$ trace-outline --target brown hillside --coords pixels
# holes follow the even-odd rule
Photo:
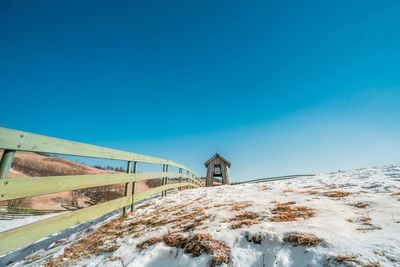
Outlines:
[[[57,157],[52,157],[31,152],[18,151],[15,156],[13,163],[8,175],[9,178],[16,178],[46,176],[74,175],[91,174],[114,173],[116,172],[102,170],[81,164],[65,159]],[[92,188],[88,190],[80,190],[63,192],[26,198],[22,200],[12,200],[5,204],[12,206],[22,206],[36,209],[51,210],[66,210],[60,205],[73,204],[84,207],[88,206],[92,203],[114,199],[123,195],[124,187],[123,183],[115,185]],[[140,181],[135,184],[137,192],[145,191],[149,188],[144,181]],[[1,149],[0,156],[4,153]]]

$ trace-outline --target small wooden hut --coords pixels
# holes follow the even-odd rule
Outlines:
[[[229,173],[229,168],[231,167],[231,163],[219,154],[217,153],[205,163],[207,170],[206,182],[206,186],[210,187],[213,186],[215,176],[216,177],[221,177],[221,180],[222,184],[230,184]]]

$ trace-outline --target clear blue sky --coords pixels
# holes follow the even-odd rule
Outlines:
[[[0,1],[0,54],[1,126],[21,130],[166,158],[185,164],[200,174],[205,174],[203,163],[217,151],[232,162],[231,175],[237,180],[295,173],[315,173],[400,162],[400,1],[349,1]]]

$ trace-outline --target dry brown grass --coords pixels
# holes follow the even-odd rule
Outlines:
[[[158,178],[154,179],[151,179],[145,180],[146,185],[150,188],[154,188],[162,185],[162,179]]]
[[[202,225],[202,221],[206,220],[209,216],[207,215],[205,215],[201,217],[195,219],[193,223],[187,224],[189,225],[184,226],[182,230],[185,232],[189,231],[193,231],[194,230],[198,227]]]
[[[87,236],[76,242],[69,247],[65,247],[63,254],[44,263],[44,266],[48,267],[53,266],[63,266],[69,264],[73,264],[77,262],[81,259],[88,258],[94,255],[98,255],[104,253],[109,253],[113,252],[119,248],[117,241],[118,233],[124,229],[122,224],[123,218],[118,218],[106,224],[93,233]]]
[[[385,254],[385,252],[381,251],[383,252],[374,251],[374,254],[378,255],[385,258],[389,261],[393,263],[400,263],[400,261],[395,259],[392,257]]]
[[[328,261],[329,264],[334,264],[335,266],[339,265],[350,266],[355,266],[353,265],[364,267],[381,267],[380,263],[378,262],[373,262],[369,260],[363,262],[357,255],[336,255],[338,256],[333,256],[329,257],[327,261]]]
[[[237,223],[232,224],[231,228],[234,229],[242,228],[243,226],[250,227],[252,225],[256,224],[260,224],[260,221],[253,220],[249,220],[245,219],[246,220],[242,220],[235,222]]]
[[[245,237],[249,243],[250,242],[251,242],[255,244],[261,244],[265,234],[261,233],[253,234],[251,236],[251,234],[247,232],[245,233]]]
[[[353,194],[351,192],[337,191],[332,191],[330,192],[326,192],[325,195],[332,198],[340,198],[345,197]]]
[[[105,261],[108,262],[112,262],[119,261],[121,263],[122,267],[126,266],[125,265],[122,257],[110,257]]]
[[[239,203],[235,203],[231,205],[231,210],[234,211],[240,211],[248,207],[252,206],[252,204],[250,203],[245,203],[241,204]]]
[[[263,191],[268,190],[272,190],[272,188],[268,186],[264,186],[260,189]]]
[[[396,193],[392,193],[391,196],[400,196],[400,192],[394,192]]]
[[[282,240],[285,242],[293,244],[295,246],[316,246],[323,241],[323,240],[313,235],[309,234],[303,234],[299,233],[301,234],[292,234]]]
[[[154,204],[152,201],[147,202],[146,203],[139,205],[141,206],[137,208],[139,209],[142,209],[150,206]]]
[[[46,262],[45,266],[58,266],[72,263],[73,264],[79,261],[79,260],[103,253],[110,253],[116,250],[119,246],[117,242],[118,238],[131,235],[135,238],[143,235],[143,229],[147,230],[153,228],[170,224],[178,224],[182,221],[188,223],[199,223],[202,221],[207,219],[208,217],[201,213],[209,207],[189,207],[194,201],[172,207],[161,208],[152,213],[152,216],[146,218],[140,217],[136,218],[132,221],[124,221],[130,215],[114,220],[106,224],[91,234],[68,247],[64,249],[64,253],[58,257],[47,262]],[[188,225],[187,229],[193,229],[201,224],[197,224],[190,227]],[[151,240],[148,242],[155,242],[158,240]]]
[[[368,216],[363,216],[356,219],[348,219],[346,220],[352,223],[358,223],[362,226],[355,229],[362,232],[366,232],[376,230],[381,230],[382,228],[373,224],[372,222],[372,218],[371,218]]]
[[[369,204],[361,202],[353,202],[355,203],[351,203],[347,205],[353,206],[359,208],[365,208],[369,207]]]
[[[233,218],[227,220],[227,222],[234,222],[231,226],[232,229],[236,229],[240,228],[244,226],[248,227],[255,224],[259,224],[260,222],[261,221],[257,220],[259,216],[255,213],[249,212],[245,212],[237,215]]]
[[[362,265],[362,262],[359,260],[357,255],[347,256],[349,255],[338,255],[334,256],[331,256],[328,260],[336,265],[345,264],[347,267],[349,263],[354,263],[358,265]]]
[[[307,190],[309,191],[304,191],[299,193],[313,195],[317,195],[321,193],[320,191],[311,190]]]
[[[315,216],[315,213],[314,213],[312,208],[301,206],[291,207],[296,203],[294,202],[289,202],[285,203],[280,203],[276,204],[276,209],[275,207],[272,211],[273,216],[270,220],[273,222],[284,222],[295,221],[299,218],[302,218],[307,219]]]
[[[291,192],[295,192],[294,191],[293,189],[287,189],[282,191],[285,193]]]
[[[230,247],[224,242],[213,239],[209,234],[196,234],[190,237],[187,237],[180,234],[174,233],[168,233],[162,237],[154,237],[150,239],[138,244],[137,247],[141,249],[145,249],[152,245],[162,242],[171,247],[174,247],[184,249],[185,253],[191,254],[193,257],[197,257],[203,254],[211,254],[211,259],[209,263],[210,266],[216,266],[224,263],[228,265],[229,261]]]

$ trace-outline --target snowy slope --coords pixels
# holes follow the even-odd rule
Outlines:
[[[122,220],[114,220],[85,232],[76,234],[53,245],[46,251],[40,251],[23,261],[17,262],[13,266],[36,265],[116,266],[205,266],[222,264],[222,266],[400,266],[400,165],[391,165],[288,180],[264,183],[194,189],[170,195],[163,199],[153,200]]]

